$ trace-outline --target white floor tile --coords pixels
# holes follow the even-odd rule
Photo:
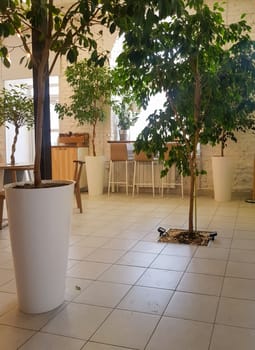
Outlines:
[[[214,275],[223,276],[225,273],[226,266],[227,262],[223,260],[208,259],[202,258],[204,259],[198,258],[192,258],[192,259],[187,269],[187,272],[199,273],[206,274],[210,275],[210,274]]]
[[[69,247],[69,253],[68,258],[71,259],[81,260],[83,259],[90,254],[95,250],[95,247],[88,247],[76,245],[74,245]]]
[[[108,263],[114,263],[122,256],[127,252],[125,250],[109,249],[102,248],[98,248],[95,250],[84,259],[87,261],[101,262]]]
[[[191,273],[185,273],[180,283],[177,288],[177,290],[186,292],[197,293],[219,296],[220,295],[221,287],[223,282],[223,278],[221,277],[216,276],[199,274]]]
[[[211,343],[210,350],[254,350],[255,338],[255,330],[250,329],[246,329],[238,327],[232,327],[220,325],[215,325]]]
[[[0,293],[0,316],[16,307],[17,303],[17,298],[16,294],[1,292]]]
[[[231,261],[240,262],[251,263],[255,263],[255,251],[239,249],[231,249],[230,253],[230,257],[229,260]]]
[[[216,323],[221,324],[232,326],[236,326],[250,328],[255,328],[255,301],[236,299],[226,298],[222,298],[220,301],[219,308],[217,314]]]
[[[47,312],[39,314],[26,314],[24,313],[19,311],[16,307],[11,309],[11,310],[0,317],[0,323],[3,324],[11,326],[23,328],[31,330],[39,330],[53,317],[65,307],[65,304],[62,304],[61,306],[49,312]]]
[[[157,254],[149,253],[145,253],[133,251],[129,251],[124,255],[117,261],[117,264],[121,264],[126,265],[143,267],[147,267],[154,261],[157,256]]]
[[[84,291],[74,300],[75,302],[88,304],[107,307],[115,307],[126,294],[131,287],[128,285],[112,283],[97,281],[95,281],[90,284],[88,288]]]
[[[113,345],[122,346],[143,350],[145,346],[149,339],[151,334],[156,326],[159,319],[159,316],[154,315],[121,310],[115,310],[107,319],[95,334],[92,338],[92,341],[95,341]]]
[[[201,247],[198,247],[197,252],[196,250],[195,257],[198,258],[203,258],[221,260],[227,260],[228,258],[229,253],[229,249],[221,248],[202,247]]]
[[[255,280],[236,278],[226,277],[224,280],[222,292],[222,296],[236,298],[246,299],[250,299],[255,300]]]
[[[233,249],[242,249],[251,250],[255,250],[255,240],[253,239],[242,239],[234,238],[232,242],[231,247]]]
[[[117,308],[128,310],[156,314],[162,314],[170,299],[174,291],[160,289],[156,288],[150,288],[146,287],[134,286],[119,304]]]
[[[86,288],[87,288],[91,281],[82,279],[67,277],[66,280],[65,296],[65,300],[70,301],[74,299],[76,297]]]
[[[67,275],[70,277],[80,278],[91,279],[96,279],[105,271],[112,265],[109,264],[101,263],[86,261],[80,261],[67,271]]]
[[[103,248],[114,249],[119,249],[128,250],[132,248],[137,242],[137,240],[131,240],[125,239],[113,238],[113,239],[109,241],[102,246]]]
[[[71,303],[63,310],[52,319],[42,330],[44,332],[76,338],[88,340],[92,335],[106,318],[111,311],[111,309],[88,305]]]
[[[195,246],[180,244],[171,244],[171,243],[166,245],[162,252],[162,254],[170,255],[183,256],[189,257],[193,256],[195,252],[197,249],[197,247]]]
[[[98,343],[93,342],[89,342],[81,349],[84,350],[133,350],[129,348],[128,348],[124,347],[126,348],[115,346],[109,345]]]
[[[251,279],[255,279],[255,264],[253,263],[234,262],[230,261],[227,266],[226,276],[230,277],[234,277]]]
[[[156,258],[150,267],[153,268],[165,269],[170,270],[181,271],[185,271],[190,261],[190,257],[177,256],[165,255],[162,254]]]
[[[175,289],[182,276],[182,272],[164,270],[156,269],[148,269],[136,284],[142,286],[167,289]]]
[[[133,251],[137,251],[147,253],[155,253],[157,254],[161,252],[165,246],[165,244],[164,243],[160,243],[152,242],[140,241],[142,242],[138,242],[132,249]]]
[[[118,283],[130,284],[134,284],[144,272],[145,268],[130,266],[118,265],[114,265],[111,267],[104,273],[100,276],[99,280],[104,281]]]
[[[175,292],[169,303],[165,312],[165,316],[169,316],[174,317],[194,320],[213,323],[215,318],[218,302],[219,297],[198,294],[179,292]]]
[[[149,343],[145,350],[170,350],[168,349],[177,350],[203,350],[208,349],[211,334],[212,330],[212,325],[204,323],[189,320],[185,320],[167,317],[163,317],[160,322]]]
[[[9,282],[14,279],[14,274],[13,270],[9,269],[0,269],[0,286],[1,286],[6,283]]]
[[[18,328],[14,327],[4,326],[6,325],[0,325],[1,348],[5,350],[16,350],[30,338],[34,333],[33,331]]]
[[[37,333],[23,345],[20,349],[23,350],[43,350],[48,349],[75,350],[80,350],[85,341],[77,339],[70,338],[62,336],[48,334],[42,333]]]

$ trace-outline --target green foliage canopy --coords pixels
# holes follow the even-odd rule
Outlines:
[[[199,172],[197,164],[197,148],[199,143],[210,143],[215,144],[223,141],[225,148],[228,137],[235,139],[235,131],[245,131],[254,126],[253,111],[255,110],[254,99],[255,86],[254,81],[255,66],[254,53],[254,43],[249,37],[250,28],[242,15],[239,22],[228,25],[225,24],[222,16],[223,8],[216,2],[211,10],[202,0],[197,1],[185,1],[186,8],[179,13],[158,22],[149,28],[136,26],[125,37],[124,50],[118,59],[118,70],[123,82],[123,91],[131,87],[144,107],[148,104],[150,96],[163,91],[166,96],[166,102],[163,110],[157,110],[148,117],[148,124],[138,137],[135,145],[137,151],[143,150],[150,154],[158,154],[163,161],[168,142],[178,142],[170,151],[169,158],[165,163],[165,169],[162,174],[165,175],[174,162],[181,173],[190,176],[190,195],[189,230],[193,232],[193,207],[195,188],[195,179]]]
[[[93,154],[95,157],[96,153],[95,145],[96,129],[97,123],[105,120],[107,115],[106,113],[106,109],[111,103],[111,74],[109,69],[105,66],[102,67],[98,66],[94,63],[88,64],[88,61],[85,59],[70,66],[66,69],[66,74],[67,80],[73,91],[73,93],[70,98],[71,102],[70,105],[66,104],[57,104],[54,109],[59,113],[59,117],[62,118],[65,116],[73,117],[80,125],[89,124],[93,126],[92,139]]]
[[[11,159],[11,164],[15,164],[15,155],[14,157],[20,127],[25,126],[29,129],[33,127],[34,123],[34,116],[33,99],[28,96],[28,88],[25,84],[10,86],[10,89],[3,88],[0,94],[0,126],[6,123],[13,124],[15,132],[12,146]]]

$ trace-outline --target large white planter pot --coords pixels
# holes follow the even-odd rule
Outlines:
[[[62,304],[64,300],[65,288],[65,279],[67,266],[69,237],[71,229],[71,222],[73,199],[73,187],[74,185],[72,181],[57,181],[65,184],[64,186],[30,189],[26,188],[15,188],[15,184],[10,184],[5,186],[11,244],[13,255],[17,290],[19,309],[26,313],[39,313],[46,312],[55,308]]]
[[[102,195],[103,193],[104,183],[105,161],[105,157],[103,156],[87,156],[86,158],[85,156],[86,169],[88,188],[88,192],[89,196],[95,196]]]
[[[214,200],[222,202],[231,200],[232,189],[233,173],[234,168],[233,164],[233,160],[230,158],[226,157],[214,156],[216,157],[212,157],[212,171],[213,175],[214,195]]]

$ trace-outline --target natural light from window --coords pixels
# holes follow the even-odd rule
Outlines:
[[[151,97],[148,105],[145,111],[143,108],[140,112],[138,120],[134,126],[130,128],[130,140],[135,140],[139,134],[147,124],[146,120],[150,114],[152,114],[156,109],[158,110],[163,108],[163,105],[165,101],[165,94],[163,93],[159,93],[154,96]],[[116,40],[114,45],[112,51],[111,51],[110,66],[113,67],[116,65],[116,59],[121,52],[122,50],[124,37],[122,36]],[[112,121],[114,124],[115,120],[114,115],[112,113]]]

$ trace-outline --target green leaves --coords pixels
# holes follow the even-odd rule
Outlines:
[[[70,66],[66,69],[66,75],[67,81],[70,85],[73,91],[73,93],[70,98],[71,102],[70,105],[66,105],[57,104],[55,110],[59,113],[59,117],[62,118],[66,116],[75,118],[80,125],[87,124],[91,124],[94,130],[92,134],[92,143],[94,148],[95,128],[98,122],[103,122],[106,118],[106,108],[111,104],[111,77],[109,69],[106,67],[100,67],[92,61],[89,62],[85,59]],[[93,153],[96,153],[94,149]],[[98,57],[96,53],[94,54]]]
[[[34,123],[34,118],[33,99],[28,96],[27,90],[27,86],[23,84],[11,86],[11,89],[3,89],[0,93],[0,126],[7,122],[19,127],[23,126],[27,126],[28,129],[32,127]]]

